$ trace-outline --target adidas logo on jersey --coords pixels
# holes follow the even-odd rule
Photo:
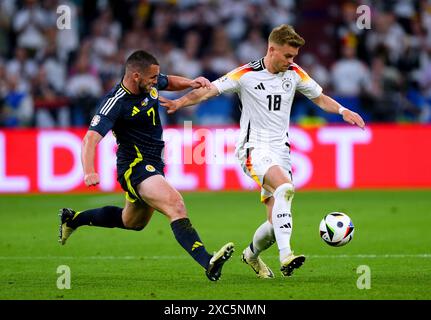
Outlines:
[[[132,116],[134,116],[141,111],[135,106],[134,105],[132,112]]]
[[[265,88],[263,84],[264,83],[260,83],[260,84],[253,88],[256,89],[261,90],[265,90]]]

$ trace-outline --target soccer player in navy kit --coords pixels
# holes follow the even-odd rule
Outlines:
[[[124,77],[120,83],[102,100],[83,140],[81,157],[84,173],[85,186],[95,186],[101,181],[94,167],[96,146],[111,129],[116,138],[118,146],[117,155],[117,179],[126,193],[125,208],[110,206],[78,212],[68,208],[60,209],[60,231],[59,242],[64,245],[66,241],[79,226],[86,225],[114,228],[112,227],[134,230],[142,230],[149,222],[155,209],[167,216],[176,239],[180,244],[206,271],[207,277],[214,282],[220,278],[223,265],[231,256],[234,250],[233,243],[228,243],[212,256],[208,253],[197,233],[190,223],[182,197],[178,191],[170,185],[164,177],[162,153],[164,146],[162,138],[162,127],[159,115],[159,90],[183,90],[189,88],[209,87],[209,81],[202,77],[192,80],[177,76],[168,76],[161,74],[159,64],[154,56],[142,50],[133,53],[126,61]]]

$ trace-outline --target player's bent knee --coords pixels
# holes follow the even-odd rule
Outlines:
[[[149,222],[149,218],[148,220],[140,219],[135,218],[137,217],[132,217],[128,219],[124,219],[124,215],[123,218],[123,224],[126,229],[130,230],[139,231],[143,230],[148,223]]]
[[[186,218],[187,216],[185,205],[183,200],[181,196],[177,197],[170,202],[170,206],[169,211],[167,214],[170,218],[177,219],[182,218]]]
[[[127,221],[123,222],[123,223],[126,229],[136,231],[140,231],[144,229],[146,224],[139,223]]]
[[[187,217],[187,215],[185,205],[183,200],[181,199],[177,201],[176,202],[174,206],[174,210],[177,217],[183,218]]]
[[[135,226],[131,228],[129,229],[135,231],[140,231],[144,229],[145,227],[141,225],[137,225],[139,226]]]

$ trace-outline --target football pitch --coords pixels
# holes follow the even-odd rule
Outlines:
[[[0,195],[0,299],[107,299],[242,300],[341,299],[431,299],[431,190],[297,191],[293,205],[293,222],[292,249],[307,256],[306,263],[289,278],[281,277],[276,244],[263,254],[263,259],[275,272],[276,278],[268,280],[258,279],[250,267],[240,261],[241,252],[249,243],[256,227],[265,220],[264,206],[259,204],[259,192],[227,192],[183,193],[189,215],[208,251],[214,251],[230,240],[235,243],[236,251],[224,268],[221,281],[209,282],[203,270],[176,242],[166,218],[156,213],[148,226],[140,232],[84,226],[73,234],[65,246],[58,244],[58,208],[69,207],[80,210],[108,205],[124,206],[123,194],[49,195]],[[323,216],[332,211],[341,211],[350,215],[355,226],[355,234],[352,242],[343,247],[336,248],[326,245],[319,237],[318,227]],[[59,266],[70,267],[70,289],[58,290],[57,281],[63,274]]]

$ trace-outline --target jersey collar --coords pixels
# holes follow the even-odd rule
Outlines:
[[[121,87],[127,94],[132,95],[134,95],[124,86],[123,82],[123,78],[120,82],[120,85]]]
[[[139,95],[134,94],[124,86],[123,82],[123,78],[122,78],[119,84],[122,89],[129,95],[133,97],[137,97],[139,98],[149,96],[151,96],[151,91],[147,93],[143,94],[139,94]],[[155,88],[157,89],[156,86]]]
[[[143,94],[137,95],[133,93],[128,89],[127,89],[123,83],[123,79],[122,78],[119,84],[122,89],[129,95],[133,97],[140,97],[148,95],[150,93],[146,94]]]
[[[264,61],[264,57],[263,56],[260,60],[261,66],[262,64],[263,69],[267,69],[266,68]]]

